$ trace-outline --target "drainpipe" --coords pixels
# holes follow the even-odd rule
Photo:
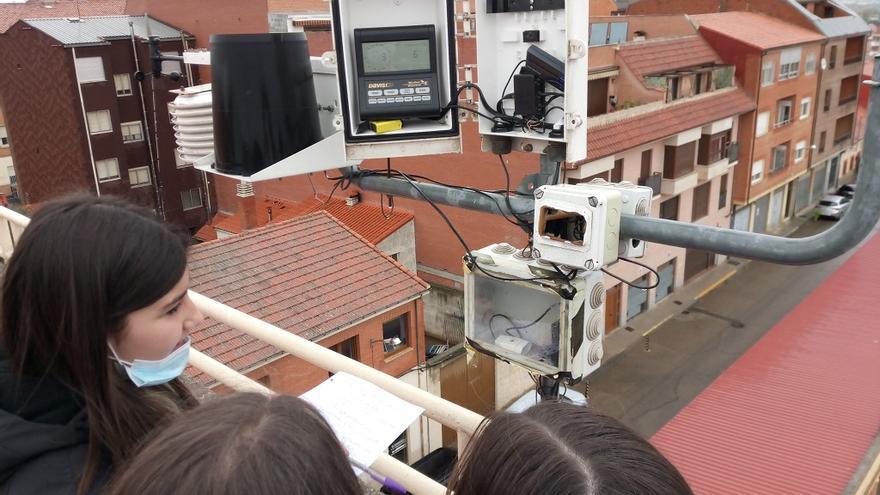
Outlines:
[[[144,126],[144,135],[147,143],[150,160],[150,171],[153,176],[152,181],[156,204],[160,217],[165,220],[165,213],[163,203],[160,196],[158,185],[159,177],[157,172],[149,130],[146,117],[146,111],[142,81],[138,81],[140,102]],[[139,58],[137,52],[135,35],[132,22],[129,22],[130,31],[130,35],[136,71],[140,72]]]
[[[88,123],[86,111],[84,106],[84,102],[81,85],[76,70],[76,54],[75,47],[71,47],[72,59],[73,59],[75,75],[75,82],[77,87],[83,120],[85,126],[87,143],[93,176],[95,184],[97,197],[101,197],[101,193],[94,155],[91,140],[91,135]]]

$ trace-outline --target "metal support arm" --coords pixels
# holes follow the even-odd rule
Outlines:
[[[880,121],[880,74],[880,57],[876,57],[873,80],[866,82],[865,89],[870,91],[870,106],[862,160],[859,172],[855,198],[849,210],[834,227],[820,234],[805,238],[793,239],[653,218],[624,215],[621,221],[621,236],[640,239],[644,241],[702,250],[744,258],[790,265],[814,264],[842,255],[867,237],[880,218]],[[474,192],[419,182],[419,187],[434,203],[497,214],[511,214],[502,194],[489,194],[483,195]],[[425,199],[406,180],[370,175],[360,175],[355,171],[348,171],[351,181],[362,189],[419,200]],[[531,212],[535,204],[531,198],[512,196],[509,204],[516,213]]]

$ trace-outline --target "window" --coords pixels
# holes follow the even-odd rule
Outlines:
[[[670,76],[667,80],[668,81],[667,92],[667,101],[672,101],[680,98],[681,96],[680,88],[681,82],[681,77],[674,77]]]
[[[731,135],[730,131],[726,131],[713,135],[702,135],[699,142],[698,159],[698,163],[702,165],[710,165],[727,158]]]
[[[818,146],[818,151],[819,153],[823,153],[825,151],[825,147],[827,135],[827,131],[822,131],[820,135]]]
[[[864,36],[855,36],[847,39],[845,44],[844,53],[844,64],[849,64],[861,62],[864,51]]]
[[[406,430],[388,446],[388,454],[391,456],[404,463],[408,463],[407,452],[407,445]]]
[[[150,172],[148,167],[129,168],[129,181],[131,187],[139,187],[146,186],[151,184],[151,177]]]
[[[832,46],[830,52],[830,54],[828,64],[828,68],[833,70],[836,66],[837,58],[837,46]]]
[[[756,132],[756,137],[760,137],[766,135],[769,130],[770,112],[763,112],[757,115]]]
[[[120,179],[118,161],[116,158],[108,158],[110,159],[97,160],[95,163],[99,181],[106,181],[115,180]]]
[[[775,70],[775,63],[771,61],[768,61],[763,64],[762,71],[762,86],[767,86],[772,84],[774,80]]]
[[[799,74],[799,69],[802,52],[801,48],[796,48],[783,51],[780,57],[779,81],[796,78]]]
[[[0,147],[4,148],[9,147],[9,141],[6,126],[0,125]]]
[[[75,71],[79,84],[105,81],[105,76],[102,58],[100,57],[89,57],[85,58],[75,58]]]
[[[383,341],[385,353],[389,353],[407,345],[408,327],[408,313],[387,322],[383,323]]]
[[[803,120],[809,117],[811,108],[811,97],[805,97],[800,100],[800,105],[799,120]]]
[[[854,120],[854,114],[850,114],[843,117],[838,118],[836,122],[834,140],[834,147],[848,140],[852,137],[852,132]]]
[[[665,146],[664,171],[662,176],[666,179],[678,179],[694,171],[695,162],[697,147],[697,140],[680,146]]]
[[[339,343],[330,347],[330,349],[338,353],[351,359],[358,360],[357,343],[357,336],[354,336]]]
[[[763,177],[764,167],[764,160],[759,160],[754,162],[752,167],[751,176],[751,183],[755,184],[761,181]]]
[[[823,109],[824,112],[828,112],[830,110],[832,97],[832,91],[831,89],[827,89],[825,93],[825,95]]]
[[[719,200],[718,207],[719,210],[724,209],[727,205],[727,198],[728,186],[729,174],[726,174],[721,177],[720,186]]]
[[[860,76],[856,75],[843,79],[840,84],[839,99],[839,105],[843,105],[856,100],[858,94],[859,80]]]
[[[815,73],[816,69],[816,53],[809,53],[806,58],[804,71],[805,75],[811,75]]]
[[[131,82],[129,74],[115,74],[114,77],[114,82],[117,96],[126,96],[132,94]]]
[[[777,104],[777,113],[776,118],[775,127],[781,127],[786,125],[790,123],[792,119],[792,115],[793,99],[789,98],[790,99],[780,100]]]
[[[694,189],[694,192],[692,208],[692,216],[691,221],[696,221],[707,216],[709,211],[709,205],[711,189],[711,180]]]
[[[142,141],[144,140],[142,122],[137,121],[120,124],[122,134],[123,142],[128,143]]]
[[[89,112],[87,114],[87,119],[90,135],[112,132],[112,124],[109,110],[99,110],[101,111]]]
[[[203,206],[201,190],[199,187],[183,191],[180,193],[181,197],[182,207],[184,211],[194,209]]]
[[[641,157],[641,162],[640,179],[645,180],[651,175],[652,169],[653,149],[649,149],[642,152]]]
[[[615,22],[613,23],[594,23],[590,25],[590,31],[589,46],[598,46],[622,43],[626,41],[628,29],[628,22]]]
[[[679,196],[676,196],[661,203],[660,208],[660,218],[670,220],[678,220],[679,200]]]
[[[624,159],[617,159],[614,163],[614,167],[611,172],[611,178],[610,182],[615,183],[620,183],[623,179],[623,173]]]
[[[789,144],[785,142],[785,144],[780,145],[773,148],[773,159],[771,165],[770,172],[773,173],[781,170],[785,167],[787,163]]]
[[[806,153],[806,141],[801,141],[796,144],[795,153],[795,163],[802,161],[805,157]]]

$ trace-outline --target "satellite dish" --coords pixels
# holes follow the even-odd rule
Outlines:
[[[823,57],[821,60],[820,65],[820,66],[823,71],[828,69],[828,64],[827,59]]]

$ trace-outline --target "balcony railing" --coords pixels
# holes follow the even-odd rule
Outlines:
[[[425,416],[455,430],[458,436],[458,450],[462,450],[483,419],[481,415],[404,382],[359,362],[348,358],[329,349],[190,290],[189,295],[196,306],[203,314],[256,338],[264,341],[292,355],[330,372],[344,372],[373,383],[401,399],[423,408]],[[378,472],[393,479],[415,495],[427,494],[442,495],[447,489],[437,482],[387,454],[383,454],[370,466]],[[234,390],[251,391],[268,394],[273,393],[270,389],[192,348],[189,364]],[[22,232],[29,222],[29,218],[7,208],[0,207],[0,254],[5,262],[11,254]]]
[[[836,136],[833,142],[834,147],[844,143],[849,140],[852,136],[851,134],[852,133],[837,137]]]

